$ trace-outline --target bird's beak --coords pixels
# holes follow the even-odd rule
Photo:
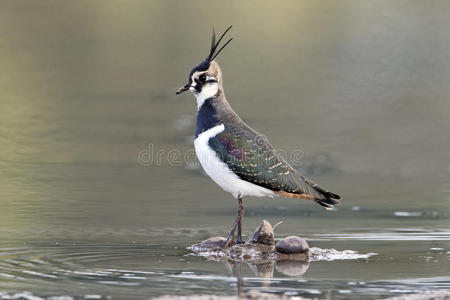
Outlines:
[[[178,89],[176,92],[177,95],[188,90],[189,90],[190,85],[188,84],[190,83],[187,84],[184,86]]]

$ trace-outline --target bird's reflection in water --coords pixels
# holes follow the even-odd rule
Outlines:
[[[257,277],[268,280],[262,280],[262,287],[270,287],[271,281],[270,279],[274,277],[275,268],[281,274],[292,277],[299,277],[306,273],[309,267],[309,261],[301,260],[294,260],[284,259],[282,260],[270,261],[259,263],[243,262],[228,260],[222,260],[230,276],[236,276],[237,280],[237,295],[242,297],[244,290],[244,279],[242,273],[242,269],[243,265],[248,265],[249,267]]]
[[[248,265],[255,275],[261,278],[273,278],[274,271],[274,267],[275,263],[273,262],[266,262],[268,263],[254,264],[248,264]]]

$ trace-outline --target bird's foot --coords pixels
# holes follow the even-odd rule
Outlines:
[[[237,237],[236,244],[244,244],[244,243],[241,237],[239,237],[241,236]]]

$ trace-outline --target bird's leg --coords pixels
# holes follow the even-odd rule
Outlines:
[[[230,232],[227,239],[226,243],[226,247],[228,247],[232,245],[233,239],[234,234],[238,223],[239,215],[239,210],[236,215],[235,221],[234,221]]]
[[[238,196],[238,209],[235,220],[234,221],[231,230],[227,239],[226,246],[227,247],[231,246],[233,239],[234,234],[236,230],[236,228],[239,224],[239,229],[240,227],[241,229],[240,222],[242,218],[243,209],[242,200],[240,196]],[[238,243],[240,236],[240,229],[238,231]],[[241,244],[243,242],[241,241],[240,241]],[[241,211],[242,209],[242,213]]]
[[[242,221],[244,212],[244,208],[241,196],[238,196],[238,204],[239,206],[238,211],[239,215],[238,226],[238,230],[236,243],[239,244],[243,244],[242,237],[241,238],[242,225]]]

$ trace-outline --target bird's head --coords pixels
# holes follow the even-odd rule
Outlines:
[[[225,35],[231,28],[233,26],[229,26],[216,43],[216,38],[214,30],[213,31],[210,53],[206,59],[192,69],[190,72],[187,84],[176,91],[176,95],[188,90],[194,93],[200,106],[203,101],[216,95],[220,91],[222,91],[222,73],[218,64],[214,59],[233,38],[230,38],[221,48],[217,50],[218,46]]]

